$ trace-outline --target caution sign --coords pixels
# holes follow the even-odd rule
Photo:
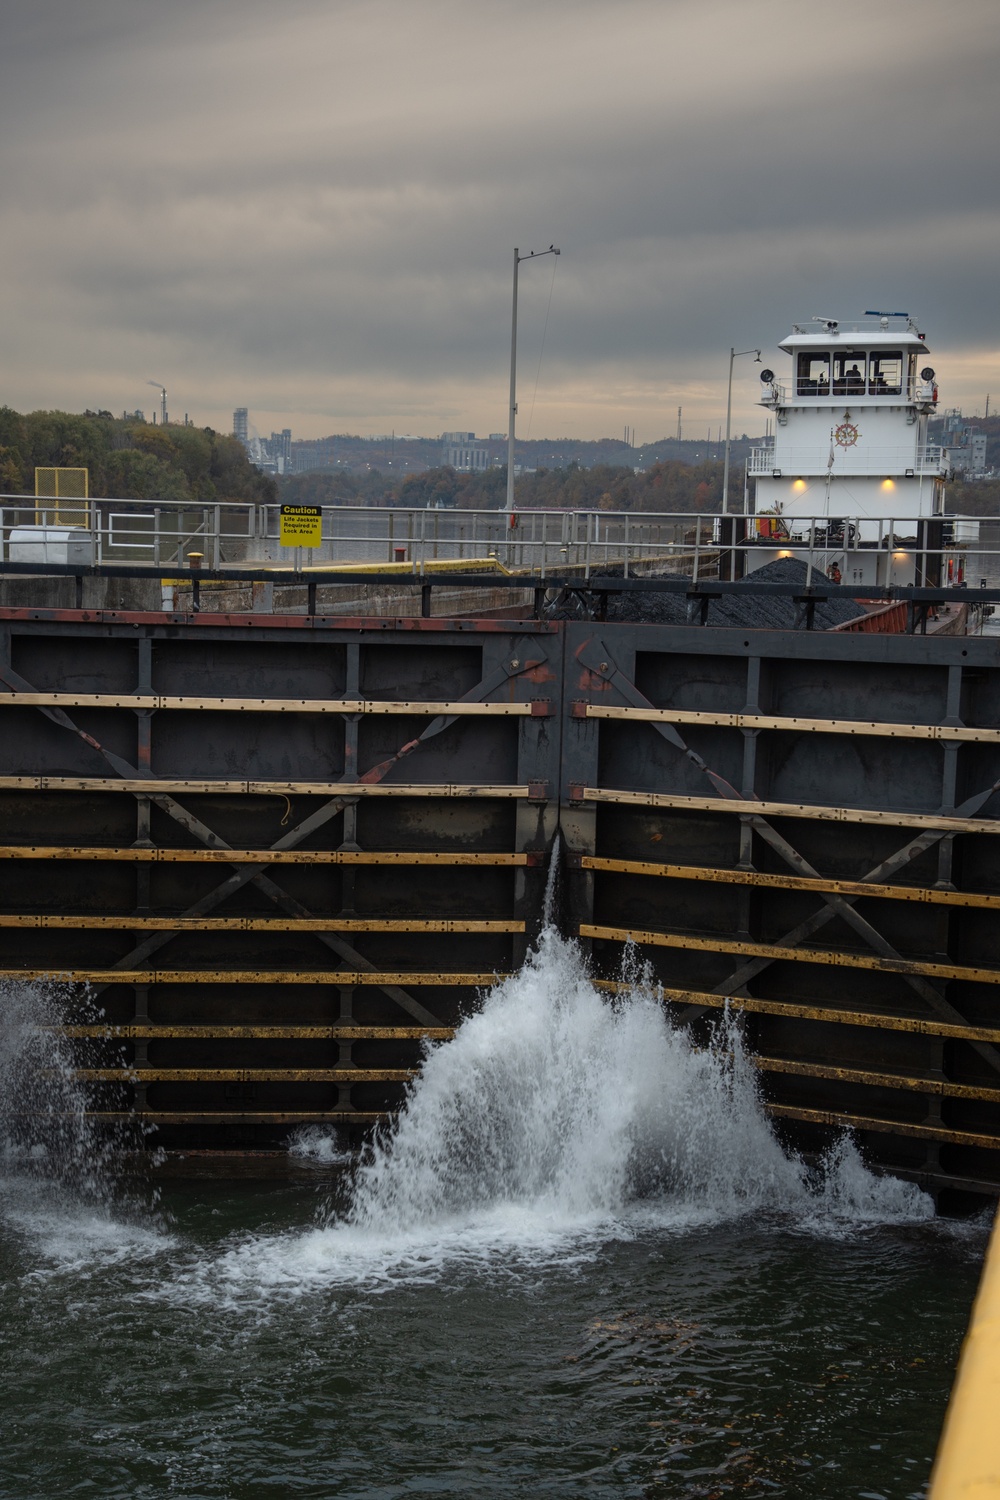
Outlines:
[[[322,540],[322,523],[321,508],[317,506],[282,504],[280,508],[280,521],[279,542],[282,547],[298,547],[311,548],[320,547]]]

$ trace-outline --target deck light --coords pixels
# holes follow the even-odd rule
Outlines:
[[[782,471],[776,468],[772,470],[772,478],[782,478]]]
[[[914,477],[915,472],[913,468],[905,468],[905,477]]]

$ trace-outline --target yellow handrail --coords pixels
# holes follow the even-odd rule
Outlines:
[[[997,1215],[960,1359],[929,1488],[928,1500],[997,1500],[1000,1495],[1000,1297],[1000,1214]]]

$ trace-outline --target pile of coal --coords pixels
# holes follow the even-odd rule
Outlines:
[[[792,596],[755,593],[756,586],[768,583],[790,584],[806,589],[807,565],[796,558],[777,559],[757,569],[741,581],[736,590],[710,602],[706,623],[709,627],[796,629],[797,606]],[[685,592],[651,590],[609,596],[607,619],[626,622],[683,625],[688,623],[688,601]],[[813,629],[826,630],[864,614],[865,610],[852,599],[845,597],[816,602]],[[823,575],[814,568],[812,582],[817,586],[827,581]]]

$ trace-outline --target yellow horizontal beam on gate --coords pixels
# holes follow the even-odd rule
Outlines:
[[[390,1082],[408,1081],[416,1075],[416,1069],[366,1069],[353,1066],[325,1068],[176,1068],[123,1064],[115,1067],[76,1069],[72,1076],[83,1082],[129,1082],[133,1083],[176,1082]],[[945,1080],[920,1078],[754,1055],[750,1060],[760,1071],[790,1075],[812,1077],[873,1087],[894,1088],[934,1096],[1000,1102],[1000,1090],[951,1083]]]
[[[826,821],[927,829],[956,833],[1000,834],[1000,819],[976,819],[952,817],[941,814],[928,814],[758,800],[733,799],[719,796],[707,797],[586,787],[582,791],[582,800],[603,803],[666,808],[679,811],[702,811],[744,815],[797,818]],[[0,778],[0,789],[5,784]]]
[[[935,1019],[844,1010],[743,996],[730,996],[695,990],[658,987],[654,990],[657,997],[670,1004],[706,1008],[724,1009],[827,1023],[839,1024],[961,1040],[978,1041],[1000,1045],[1000,1029],[956,1024]],[[595,988],[611,993],[628,993],[634,986],[618,981],[594,980]]]
[[[70,1025],[39,1028],[69,1039],[148,1040],[172,1039],[203,1040],[225,1039],[300,1040],[450,1040],[455,1033],[451,1027],[400,1026],[365,1026],[341,1024],[288,1026],[257,1025],[173,1024],[139,1023],[107,1024]]]
[[[85,916],[34,914],[0,914],[0,929],[30,929],[194,931],[315,932],[391,932],[453,934],[469,933],[488,934],[515,934],[525,932],[524,921],[440,919],[325,918],[201,917],[143,916]]]
[[[228,1068],[216,1069],[148,1067],[134,1068],[128,1066],[115,1068],[77,1069],[72,1076],[83,1082],[121,1082],[146,1084],[160,1082],[269,1082],[273,1083],[312,1082],[354,1083],[371,1082],[407,1082],[415,1076],[415,1069],[366,1069],[353,1067],[298,1069],[250,1068]]]
[[[355,799],[361,797],[528,798],[532,789],[525,785],[338,783],[323,781],[275,781],[199,779],[47,776],[1,776],[0,791],[51,791],[126,792],[153,795],[182,794],[219,794],[249,796],[276,796],[309,795]]]
[[[928,1500],[995,1500],[1000,1491],[1000,1430],[996,1418],[1000,1400],[1000,1215],[996,1217],[960,1358],[928,1490]]]
[[[428,972],[412,970],[403,971],[267,970],[182,970],[56,969],[50,968],[0,968],[0,977],[24,981],[45,980],[58,983],[115,985],[212,984],[376,986],[492,986],[509,976],[487,973]]]
[[[0,693],[0,706],[152,710],[165,710],[367,715],[532,716],[531,702],[493,702],[398,700],[197,697],[177,695],[145,694],[88,694],[57,692],[13,692]]]
[[[1000,729],[932,724],[913,724],[872,721],[841,720],[759,714],[597,705],[586,704],[586,717],[596,719],[727,727],[749,730],[774,730],[800,732],[981,743],[1000,744]]]
[[[685,950],[726,953],[794,962],[854,968],[906,975],[917,975],[992,984],[1000,983],[1000,970],[959,965],[890,958],[859,953],[734,940],[721,937],[703,938],[674,933],[670,934],[581,923],[580,936]]]
[[[840,1066],[753,1055],[750,1060],[761,1071],[825,1079],[874,1087],[897,1089],[945,1098],[955,1098],[1000,1103],[1000,1089],[952,1083],[948,1080],[914,1077],[890,1073],[879,1073]]]
[[[176,1124],[318,1124],[367,1125],[379,1123],[387,1118],[388,1111],[364,1111],[350,1109],[326,1111],[167,1111],[145,1110],[87,1111],[85,1117],[92,1120],[115,1121],[127,1120],[159,1125]]]
[[[581,868],[604,872],[636,874],[646,876],[801,891],[819,894],[830,893],[974,908],[1000,909],[1000,895],[920,887],[886,885],[881,883],[802,877],[726,868],[665,864],[648,861],[633,861],[584,855],[580,859]]]
[[[1000,1150],[1000,1134],[993,1136],[980,1133],[954,1130],[943,1126],[932,1126],[906,1123],[836,1111],[815,1110],[765,1102],[765,1108],[772,1116],[849,1129],[935,1141],[942,1143],[962,1145]]]
[[[180,849],[168,848],[18,845],[0,846],[0,859],[41,859],[118,861],[138,863],[243,863],[362,866],[396,865],[526,867],[531,859],[541,857],[524,853],[495,853],[327,850],[252,850],[201,848]]]

